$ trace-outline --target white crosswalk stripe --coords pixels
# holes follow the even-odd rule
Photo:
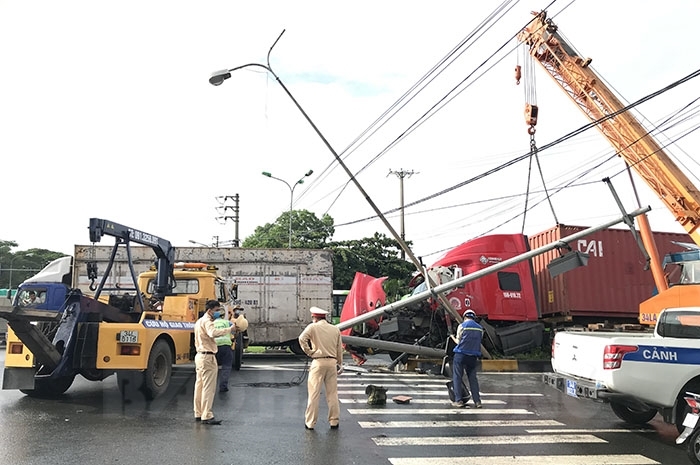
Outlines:
[[[420,408],[414,409],[392,408],[378,408],[356,409],[351,408],[347,411],[352,414],[361,415],[444,415],[448,416],[455,415],[462,415],[466,416],[473,415],[483,415],[487,414],[494,415],[532,415],[533,412],[523,409],[485,409],[456,408],[450,409],[446,408],[438,409],[424,409]]]
[[[495,444],[542,444],[565,443],[605,443],[606,441],[590,434],[562,435],[556,435],[545,434],[541,435],[524,435],[520,436],[516,435],[496,436],[448,437],[437,437],[431,436],[391,438],[385,437],[372,438],[377,445],[384,446],[404,446],[439,445],[449,446],[460,445]]]
[[[420,374],[378,373],[354,374],[345,372],[338,380],[340,402],[347,406],[347,414],[354,416],[361,428],[377,431],[372,440],[376,445],[389,451],[400,449],[405,456],[414,446],[417,457],[396,457],[387,459],[393,465],[495,465],[505,463],[524,465],[584,465],[595,464],[618,465],[659,465],[656,461],[639,454],[541,455],[499,455],[504,447],[511,445],[527,446],[565,444],[586,444],[603,446],[610,443],[598,435],[606,433],[640,433],[655,432],[652,428],[601,429],[569,428],[559,421],[533,418],[535,412],[528,408],[513,408],[508,405],[517,399],[542,398],[544,394],[521,392],[481,392],[483,408],[475,409],[470,401],[467,408],[455,408],[448,402],[447,379]],[[387,404],[380,406],[366,405],[368,400],[364,389],[370,384],[387,388]],[[485,455],[465,457],[461,446],[493,447],[494,456]],[[434,446],[443,446],[445,457],[424,457],[420,452],[426,445],[434,452]],[[410,402],[404,404],[392,402],[392,396],[411,396]],[[427,434],[416,436],[422,428],[437,433],[437,437]],[[504,435],[502,428],[520,429],[513,434]],[[462,428],[466,431],[455,435],[455,428]]]
[[[462,420],[458,421],[448,420],[444,420],[439,422],[433,421],[412,421],[388,421],[384,422],[372,421],[358,421],[359,425],[363,428],[444,428],[467,427],[501,427],[524,426],[563,426],[562,423],[552,420]],[[532,430],[538,432],[545,433],[550,430]],[[568,430],[556,430],[563,433]]]
[[[411,399],[410,402],[412,404],[437,404],[446,405],[449,401],[445,397],[444,392],[441,399]],[[367,399],[360,399],[340,398],[340,403],[349,403],[362,404],[367,403]],[[497,400],[492,400],[482,399],[482,405],[504,405],[507,403],[505,401]]]
[[[460,457],[421,457],[389,458],[389,462],[393,465],[501,465],[508,463],[519,465],[633,465],[660,465],[660,462],[649,459],[641,455],[633,454],[625,455],[619,454],[617,455],[567,455],[541,456],[482,456]]]

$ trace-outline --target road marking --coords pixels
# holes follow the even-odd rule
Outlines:
[[[425,396],[427,395],[440,396],[446,398],[448,393],[446,389],[436,391],[423,391],[405,390],[401,390],[401,394],[406,395],[421,395]],[[339,390],[338,393],[340,395],[361,395],[366,396],[365,390],[363,389],[361,390]]]
[[[501,465],[505,463],[519,465],[660,465],[660,463],[637,454],[627,455],[564,455],[542,456],[482,456],[460,457],[425,457],[391,458],[387,459],[393,465]]]
[[[631,429],[621,428],[617,429],[613,428],[607,429],[597,429],[593,428],[589,429],[581,429],[571,428],[569,429],[540,429],[526,430],[526,432],[534,434],[543,433],[577,434],[586,433],[656,433],[656,430],[647,428],[647,429],[640,428],[636,429]]]
[[[436,379],[442,376],[431,376],[424,374],[404,372],[369,372],[357,373],[353,372],[347,367],[345,367],[345,372],[339,376],[342,378],[349,378],[353,377],[358,379],[365,378],[373,377],[380,378],[393,378],[397,377],[412,378],[427,378]]]
[[[410,404],[438,404],[449,405],[449,399],[445,398],[441,399],[426,399],[414,398],[409,401]],[[487,405],[504,405],[507,403],[505,401],[495,400],[482,400],[482,404]],[[367,403],[367,399],[344,399],[339,399],[341,403]],[[387,402],[390,402],[390,399],[387,399]]]
[[[514,444],[544,444],[567,443],[608,443],[608,441],[589,434],[571,435],[555,435],[546,434],[542,435],[519,435],[485,436],[465,437],[461,436],[451,437],[401,437],[393,438],[383,437],[371,438],[379,446],[425,446],[429,445],[433,446],[470,445],[491,445]]]
[[[455,427],[516,427],[539,426],[565,426],[561,423],[553,420],[476,420],[449,421],[399,421],[373,422],[359,421],[358,424],[363,428],[426,428]],[[546,434],[551,430],[537,430]]]
[[[255,365],[246,363],[242,366],[241,370],[245,371],[246,370],[254,370],[277,371],[300,371],[304,369],[304,366],[292,366],[288,365],[284,366],[260,365]]]
[[[447,399],[448,389],[434,390],[412,390],[413,387],[409,386],[402,386],[407,389],[401,389],[400,392],[403,395],[428,396],[439,396]],[[541,396],[541,394],[527,394],[505,393],[480,393],[480,396],[485,397],[534,397]],[[338,395],[366,395],[365,388],[361,390],[338,390]],[[392,391],[387,395],[390,396]]]
[[[439,390],[422,390],[418,391],[408,390],[401,390],[401,394],[406,395],[435,396],[447,397],[447,388]],[[480,393],[480,397],[540,397],[544,395],[542,394],[511,393]],[[366,395],[365,390],[339,390],[338,395]],[[412,386],[400,386],[404,388],[412,388]]]
[[[387,408],[379,407],[381,408],[359,409],[348,409],[349,414],[366,415],[383,415],[387,414],[392,415],[400,415],[404,414],[417,415],[423,414],[438,415],[471,415],[475,414],[518,415],[529,415],[534,413],[524,409],[484,409],[456,408],[432,409],[415,409]]]
[[[446,388],[446,382],[441,383],[437,383],[432,381],[424,382],[390,383],[382,383],[375,381],[367,381],[363,380],[363,382],[339,382],[337,387],[354,387],[373,384],[385,387],[426,387],[439,388],[439,387]]]

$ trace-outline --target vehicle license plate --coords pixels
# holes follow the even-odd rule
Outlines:
[[[566,394],[575,397],[577,397],[576,390],[577,385],[576,381],[566,379]]]
[[[134,330],[122,330],[124,331],[120,331],[120,335],[119,340],[120,343],[137,343],[138,341],[138,331]]]
[[[683,422],[683,426],[691,428],[695,428],[696,425],[700,416],[700,415],[691,413],[688,413],[685,418]]]

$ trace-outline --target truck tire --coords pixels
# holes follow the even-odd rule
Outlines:
[[[67,376],[55,379],[35,379],[35,388],[31,390],[27,389],[20,389],[20,391],[30,397],[49,399],[58,397],[66,392],[72,384],[75,376]]]
[[[243,352],[244,351],[243,340],[243,334],[240,332],[236,334],[235,341],[235,349],[233,355],[233,362],[232,366],[233,370],[238,371],[241,369]]]
[[[306,354],[302,349],[300,344],[297,340],[293,340],[288,347],[293,354],[298,355],[306,356]]]
[[[640,410],[634,409],[624,404],[612,401],[611,400],[610,405],[616,416],[626,422],[631,424],[640,425],[648,422],[655,417],[657,413],[657,409]]]
[[[168,343],[163,340],[159,340],[154,345],[149,356],[147,368],[144,373],[143,392],[147,400],[152,400],[166,392],[170,382],[172,370],[173,357]]]

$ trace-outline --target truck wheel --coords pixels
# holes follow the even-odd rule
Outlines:
[[[232,368],[237,371],[241,370],[243,351],[244,351],[243,340],[243,334],[239,332],[236,336],[235,345],[235,349],[233,353],[233,363]]]
[[[299,340],[294,340],[289,344],[289,349],[296,355],[301,355],[305,356],[306,355],[304,351],[302,350],[301,346],[298,341]]]
[[[72,384],[74,380],[74,375],[72,376],[67,376],[54,379],[35,379],[35,388],[31,390],[27,389],[21,389],[20,391],[30,397],[51,399],[58,397],[66,392]]]
[[[149,356],[147,368],[144,374],[143,391],[147,400],[152,400],[165,393],[169,385],[172,372],[172,354],[169,346],[167,342],[163,340],[159,340],[154,345]]]
[[[613,411],[619,418],[628,423],[637,425],[644,424],[648,422],[655,417],[657,413],[657,409],[640,410],[634,409],[621,403],[611,401],[610,405]]]
[[[691,462],[696,465],[700,465],[700,429],[696,429],[687,440],[686,448],[688,456]]]

